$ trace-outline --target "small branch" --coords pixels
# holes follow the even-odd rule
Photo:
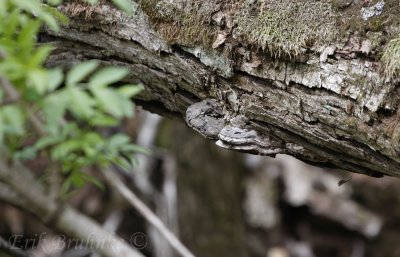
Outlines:
[[[123,216],[121,210],[117,210],[112,212],[103,224],[103,228],[107,231],[115,234],[117,230],[123,219]],[[91,253],[90,257],[97,257],[101,256],[96,252],[93,252],[93,250],[86,248],[82,249],[71,249],[64,252],[60,257],[82,257],[87,256]]]
[[[16,91],[11,83],[6,79],[2,77],[0,77],[0,84],[5,92],[9,97],[11,99],[18,99],[20,98],[20,94]]]
[[[46,222],[52,220],[54,215],[59,207],[57,203],[48,199],[47,195],[44,190],[42,185],[38,183],[30,171],[26,167],[19,163],[16,163],[11,167],[7,164],[5,160],[0,158],[0,180],[7,184],[11,189],[21,196],[24,201],[29,203],[29,207],[32,212],[38,215],[42,219]]]
[[[1,102],[0,103],[0,107],[1,107],[17,103],[19,100],[20,99],[6,99]]]
[[[195,257],[180,241],[148,207],[128,188],[116,174],[113,170],[101,170],[110,185],[122,195],[140,214],[142,214],[145,219],[159,231],[177,252],[183,257]]]
[[[54,228],[64,232],[74,239],[78,239],[87,244],[86,246],[94,251],[98,252],[101,256],[108,257],[144,257],[144,255],[142,254],[113,233],[106,230],[93,220],[74,209],[68,206],[65,206],[54,223]]]
[[[28,114],[28,118],[31,123],[34,127],[36,131],[37,131],[39,135],[43,136],[47,135],[47,133],[42,124],[42,122],[39,117],[35,114],[28,108],[26,108],[26,110]]]
[[[1,200],[19,208],[24,207],[22,206],[27,206],[26,204],[20,196],[7,185],[1,182],[0,183],[0,200]],[[8,242],[0,236],[0,250],[4,250],[7,253],[13,256],[20,257],[32,257],[32,255],[20,249],[18,249],[14,246],[9,244],[9,242]]]
[[[18,257],[33,257],[32,255],[27,252],[23,251],[24,250],[19,249],[12,245],[0,236],[0,250],[4,250],[7,253],[13,256]]]
[[[31,173],[27,168],[19,164],[9,167],[0,157],[0,181],[5,182],[5,188],[0,182],[0,199],[17,206],[21,209],[34,215],[47,224],[50,224],[52,228],[66,234],[70,237],[86,243],[88,247],[98,252],[105,257],[144,257],[140,252],[134,249],[120,238],[107,231],[94,221],[66,204],[61,204],[48,196],[43,190],[40,184],[36,182]]]
[[[6,184],[0,182],[0,201],[2,201],[19,208],[23,207],[26,204],[21,197]]]
[[[10,82],[6,79],[2,77],[0,77],[0,84],[3,89],[10,99],[15,101],[19,99],[20,99],[20,94]],[[42,124],[42,123],[37,115],[32,112],[30,108],[25,108],[26,113],[27,112],[29,121],[31,122],[37,132],[42,136],[46,135],[46,132]]]

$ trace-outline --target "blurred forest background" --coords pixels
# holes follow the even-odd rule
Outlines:
[[[214,1],[206,1],[204,15],[199,9],[196,1],[191,1],[190,16],[185,13],[175,22],[176,15],[183,11],[166,1],[165,8],[171,12],[164,25],[169,24],[172,32],[198,36],[209,29],[220,33],[213,48],[237,49],[237,67],[208,63],[188,49],[172,49],[149,29],[151,19],[162,21],[162,13],[154,12],[153,4],[140,6],[145,10],[125,20],[119,11],[108,8],[103,0],[95,7],[67,1],[64,10],[73,21],[60,32],[60,23],[68,24],[67,18],[48,5],[57,6],[61,0],[0,0],[0,193],[4,202],[0,202],[0,257],[9,257],[4,251],[10,246],[28,251],[13,251],[18,257],[98,257],[96,250],[106,256],[143,256],[130,248],[135,248],[148,257],[174,257],[178,255],[170,244],[175,238],[163,227],[163,223],[198,257],[400,257],[400,193],[399,180],[395,178],[372,178],[339,170],[316,168],[285,155],[279,155],[274,158],[251,155],[225,150],[205,139],[174,117],[161,117],[138,108],[133,116],[134,103],[129,100],[143,89],[142,83],[150,89],[141,100],[147,102],[157,101],[171,111],[183,114],[189,105],[199,114],[201,127],[187,121],[194,129],[232,127],[242,130],[245,140],[248,129],[237,112],[241,104],[256,101],[245,108],[259,110],[276,103],[271,113],[274,123],[282,122],[282,113],[291,123],[299,131],[290,136],[300,137],[302,141],[315,140],[316,151],[323,151],[324,143],[329,147],[341,148],[330,153],[346,156],[347,148],[357,151],[332,163],[352,159],[348,167],[372,167],[390,175],[398,163],[386,157],[397,158],[398,154],[389,139],[398,140],[397,96],[398,84],[384,84],[388,91],[377,92],[379,71],[369,62],[380,55],[383,41],[370,42],[357,35],[334,54],[337,48],[326,48],[312,65],[290,71],[293,66],[270,66],[270,59],[266,59],[235,42],[232,23],[223,21],[249,15],[245,20],[237,19],[244,35],[263,39],[266,35],[254,29],[283,32],[304,32],[303,25],[280,28],[281,15],[291,21],[293,14],[311,13],[304,22],[313,30],[330,33],[334,30],[330,6],[311,4],[303,13],[298,2],[293,7],[297,12],[280,13],[276,28],[264,28],[265,21],[253,23],[252,11],[264,18],[265,2],[259,2],[259,9],[251,7],[251,0],[242,14],[234,5],[215,13],[207,5],[214,7]],[[359,1],[353,5],[347,1],[334,1],[342,11],[360,7],[365,32],[375,27],[388,29],[373,35],[378,38],[386,34],[393,37],[384,53],[388,77],[398,75],[398,22],[396,8],[398,1],[388,1],[383,17],[396,24],[394,30],[387,21],[366,23],[369,18],[383,14],[384,2]],[[326,132],[319,125],[314,127],[314,109],[323,107],[322,116],[328,128],[344,129],[336,135],[339,142],[332,144],[318,135]],[[98,246],[91,250],[82,246],[80,240],[89,240],[93,230],[97,241],[122,238],[126,241],[113,243],[121,247],[121,251],[104,250],[106,246]],[[274,42],[276,35],[268,37],[261,48],[278,43],[278,53],[285,48],[289,58],[311,39],[317,44],[320,36],[313,32],[300,43],[281,49],[280,41]],[[206,104],[207,109],[195,109],[192,104],[204,98],[203,86],[209,87],[211,100],[224,100],[223,106]],[[329,78],[323,93],[311,94],[315,75]],[[120,9],[128,13],[135,12],[131,0],[111,0]],[[379,135],[383,146],[374,150],[370,135]],[[273,80],[263,72],[272,72],[275,82],[264,89],[261,82]],[[339,90],[341,81],[356,75],[357,79]],[[371,84],[357,81],[361,73],[372,80]],[[341,77],[342,65],[356,69]],[[291,1],[276,1],[276,11]],[[240,143],[242,138],[230,137],[237,134],[233,129],[228,138]],[[353,85],[363,98],[352,98]],[[46,44],[52,42],[56,47],[51,60],[47,59],[53,48]],[[281,67],[285,67],[284,79],[277,79]],[[200,33],[187,25],[199,26],[197,18],[201,20]],[[188,46],[191,42],[171,42],[167,44]],[[348,98],[357,99],[357,106],[343,100]],[[316,130],[307,137],[301,133],[312,128]],[[133,84],[120,84],[127,75]],[[235,93],[245,89],[241,102]],[[158,221],[145,204],[151,208],[163,222]],[[181,73],[196,73],[187,80]],[[265,132],[258,140],[269,139],[269,134]],[[342,143],[343,139],[355,139],[352,144]],[[224,72],[214,78],[216,67]],[[301,101],[306,98],[312,98],[309,106]],[[333,66],[322,73],[312,71]],[[211,116],[218,126],[206,122]],[[147,152],[140,147],[151,150],[151,155],[137,154]],[[227,114],[222,111],[225,104],[229,105]],[[342,21],[353,24],[350,16]],[[100,2],[95,0],[85,0],[86,4]],[[92,222],[88,217],[95,219],[102,227]],[[323,9],[311,14],[317,6]],[[362,136],[352,138],[360,130]],[[88,59],[100,60],[77,63]],[[232,85],[224,78],[232,78]],[[285,91],[293,83],[293,90]],[[126,183],[135,194],[125,188]],[[231,125],[225,126],[226,117]],[[153,65],[162,60],[163,65]],[[124,64],[107,68],[103,66]],[[145,18],[146,6],[149,19]],[[111,9],[115,17],[108,15]],[[104,68],[92,74],[100,66]],[[193,256],[186,251],[185,257]],[[282,42],[291,42],[283,37]]]
[[[127,121],[121,130],[130,134],[138,144],[153,150],[150,156],[139,156],[139,166],[125,177],[126,181],[182,240],[196,256],[219,257],[251,257],[310,257],[314,256],[333,257],[383,257],[400,256],[400,246],[398,242],[400,227],[400,181],[395,178],[373,178],[337,170],[315,168],[288,156],[281,155],[273,158],[243,154],[222,149],[198,135],[179,120],[164,118],[139,109],[134,119]],[[69,203],[132,243],[132,234],[141,233],[135,244],[146,256],[163,257],[177,256],[164,239],[142,219],[140,215],[109,189],[100,190],[89,183],[70,198]],[[60,248],[52,246],[52,240],[57,238],[57,232],[50,230],[33,218],[6,204],[0,204],[0,235],[7,240],[14,235],[23,235],[25,240],[19,242],[32,247],[35,257],[54,256],[97,256],[79,247]],[[40,171],[42,164],[38,160],[28,164],[32,169]],[[46,231],[46,240],[37,245],[39,240],[28,242],[33,238],[37,238]],[[94,174],[101,180],[101,174]],[[0,252],[1,257],[9,256]]]

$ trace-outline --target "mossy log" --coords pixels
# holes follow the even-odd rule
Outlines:
[[[399,61],[400,5],[398,0],[375,1],[309,0],[286,1],[270,0],[259,1],[255,0],[200,1],[190,0],[141,0],[133,3],[135,10],[133,16],[128,16],[102,1],[96,6],[88,6],[76,1],[70,1],[59,8],[72,18],[69,25],[57,33],[46,30],[40,38],[41,42],[52,42],[56,48],[46,64],[67,66],[86,59],[98,59],[105,65],[118,65],[130,68],[131,73],[126,82],[142,83],[146,88],[137,100],[139,104],[160,113],[183,117],[190,126],[222,147],[256,154],[271,155],[285,153],[319,166],[335,167],[372,176],[400,176],[399,69]]]

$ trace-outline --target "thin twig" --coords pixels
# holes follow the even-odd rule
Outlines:
[[[109,257],[145,257],[138,250],[134,249],[120,238],[114,234],[107,231],[85,215],[75,210],[67,204],[63,204],[63,208],[60,208],[60,203],[52,199],[42,191],[41,186],[31,177],[31,171],[21,165],[14,166],[10,167],[0,159],[0,180],[6,184],[6,190],[0,189],[0,199],[12,204],[16,204],[20,208],[25,211],[33,214],[47,224],[50,224],[52,228],[58,231],[63,232],[70,237],[81,241],[90,244],[94,251],[98,251],[102,256]],[[0,186],[4,185],[0,182]]]
[[[8,98],[10,99],[6,99],[1,102],[0,103],[0,107],[1,107],[14,104],[18,102],[20,100],[18,99],[14,99]]]
[[[37,114],[33,113],[30,108],[24,108],[28,115],[27,114],[28,119],[36,131],[40,136],[46,136],[47,134],[46,130],[43,125],[43,123]],[[6,79],[0,76],[0,85],[4,90],[11,100],[20,100],[20,94],[11,83]],[[61,185],[60,178],[60,174],[57,172],[51,172],[50,175],[51,180],[49,194],[54,199],[58,198]]]
[[[18,208],[20,208],[26,205],[26,203],[19,194],[18,194],[8,185],[2,182],[0,182],[0,201],[2,201],[14,206]]]
[[[145,219],[159,231],[177,252],[183,257],[195,257],[180,241],[164,224],[153,212],[150,208],[135,195],[122,181],[113,170],[106,169],[108,170],[103,169],[102,172],[107,180],[113,188],[117,190],[138,212],[142,214]]]
[[[4,252],[16,257],[33,257],[32,255],[27,252],[15,247],[15,246],[12,245],[0,236],[0,250],[4,250]]]
[[[6,94],[11,98],[9,99],[18,99],[20,98],[20,94],[16,91],[10,82],[6,79],[2,77],[0,77],[0,84],[4,90]]]

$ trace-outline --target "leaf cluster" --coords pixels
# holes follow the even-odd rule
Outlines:
[[[37,0],[0,0],[0,81],[0,145],[9,158],[16,160],[36,159],[43,156],[52,164],[48,167],[57,167],[66,177],[63,188],[64,192],[68,192],[70,188],[83,186],[87,181],[97,184],[96,180],[84,171],[91,167],[100,166],[117,165],[125,170],[130,170],[136,162],[134,153],[147,153],[147,151],[133,144],[127,134],[119,133],[108,136],[110,128],[118,127],[124,119],[134,117],[134,104],[130,99],[142,90],[141,86],[121,83],[130,71],[123,67],[100,67],[100,62],[92,61],[80,63],[66,71],[60,67],[46,68],[44,63],[53,49],[52,45],[41,45],[37,43],[38,34],[42,26],[47,26],[51,29],[58,30],[61,24],[69,20],[53,7],[60,4],[60,0],[41,1]],[[116,5],[127,12],[132,10],[130,0],[112,0]],[[94,4],[98,1],[86,1]]]

